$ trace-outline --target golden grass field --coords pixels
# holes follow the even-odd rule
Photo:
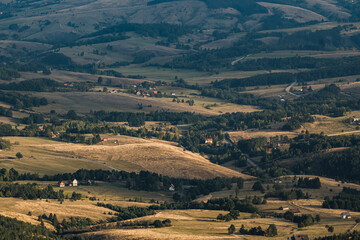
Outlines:
[[[112,136],[108,142],[118,140],[118,145],[89,145],[65,143],[38,138],[8,137],[7,139],[13,143],[17,142],[19,144],[12,146],[12,150],[0,152],[0,167],[9,168],[13,167],[20,171],[36,172],[40,174],[51,174],[65,172],[73,172],[81,168],[94,169],[119,169],[127,171],[135,171],[146,170],[173,177],[197,178],[230,177],[234,176],[248,178],[250,177],[240,173],[212,163],[198,154],[187,151],[162,141],[155,141],[124,136]],[[15,157],[16,152],[20,152],[24,155],[24,159],[10,159]]]
[[[347,114],[346,116],[342,117],[333,118],[325,116],[319,115],[315,115],[316,119],[314,123],[306,123],[302,124],[302,126],[299,130],[295,131],[299,133],[302,131],[306,131],[307,130],[311,133],[316,133],[318,134],[322,132],[325,134],[330,135],[354,134],[360,133],[356,128],[357,126],[358,125],[345,123],[344,121],[349,118],[359,118],[360,116],[360,111],[355,111]]]
[[[70,110],[74,110],[79,113],[88,113],[92,110],[119,111],[134,112],[169,111],[172,112],[192,112],[209,116],[230,112],[250,112],[259,111],[259,108],[252,106],[239,105],[225,102],[221,100],[209,98],[197,97],[184,97],[185,100],[194,99],[195,103],[193,106],[189,106],[189,104],[172,102],[172,98],[145,98],[131,94],[125,93],[120,93],[114,94],[99,92],[58,92],[54,93],[34,93],[31,95],[45,97],[50,101],[48,105],[33,109],[40,112],[48,112],[51,110],[55,110],[60,113],[65,113]],[[139,109],[138,105],[142,103],[143,109]],[[216,106],[205,108],[209,105],[213,105],[216,104]]]
[[[280,136],[284,136],[293,137],[297,136],[297,133],[289,131],[285,131],[271,130],[267,131],[263,130],[245,130],[247,131],[242,131],[228,132],[230,138],[233,142],[237,142],[242,139],[256,138],[261,137],[265,137],[269,139],[271,137]]]
[[[126,221],[143,220],[160,220],[169,219],[173,222],[171,227],[142,229],[127,229],[105,230],[82,234],[91,239],[174,239],[182,240],[189,239],[249,239],[264,240],[269,238],[265,237],[240,235],[236,234],[232,235],[227,235],[227,229],[231,223],[235,225],[237,232],[243,223],[246,228],[261,226],[264,230],[271,224],[276,224],[278,231],[278,236],[270,238],[276,240],[284,239],[294,234],[307,234],[311,237],[329,235],[325,226],[334,226],[336,233],[342,233],[349,229],[360,230],[359,226],[355,224],[354,218],[360,217],[359,212],[350,212],[353,218],[346,220],[340,220],[340,213],[345,210],[321,209],[322,200],[324,196],[332,196],[338,193],[345,186],[360,189],[359,185],[348,183],[343,183],[327,178],[321,178],[322,188],[317,190],[303,189],[311,195],[311,199],[305,200],[298,200],[282,201],[274,199],[268,199],[267,204],[258,206],[262,211],[282,213],[278,208],[282,206],[299,210],[301,214],[321,215],[320,223],[300,229],[297,225],[281,218],[263,218],[247,213],[240,213],[240,219],[229,222],[215,220],[218,214],[226,214],[226,211],[201,210],[162,210],[153,215]],[[11,217],[34,224],[41,224],[37,220],[37,216],[44,213],[46,214],[55,213],[60,220],[67,219],[71,216],[82,217],[88,217],[95,221],[104,220],[112,216],[107,213],[114,211],[96,206],[96,201],[90,201],[86,198],[79,201],[66,200],[61,204],[56,200],[24,200],[12,198],[0,198],[0,215]],[[65,194],[75,191],[80,192],[87,197],[95,196],[101,202],[108,203],[122,207],[133,206],[148,207],[150,203],[132,202],[127,201],[127,198],[144,197],[145,202],[152,198],[162,201],[170,201],[170,193],[156,192],[129,191],[113,183],[98,182],[95,186],[64,187]],[[240,189],[239,198],[256,195],[261,196],[260,192],[254,192],[250,190],[254,181],[246,181],[244,189]],[[232,189],[213,193],[206,199],[234,195],[234,185]],[[284,188],[291,188],[294,176],[282,177]],[[37,182],[43,185],[56,183],[53,182]],[[46,227],[54,229],[49,223],[45,222]],[[264,185],[269,185],[272,189],[273,182]],[[27,216],[30,209],[32,216]],[[302,175],[302,177],[316,177]]]

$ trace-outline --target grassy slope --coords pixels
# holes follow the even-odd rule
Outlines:
[[[213,178],[217,176],[229,177],[238,176],[249,178],[248,176],[211,163],[201,156],[163,142],[155,141],[123,136],[110,137],[110,141],[117,139],[120,145],[95,145],[91,146],[79,144],[71,144],[36,138],[8,137],[11,142],[18,142],[18,145],[14,145],[10,151],[4,151],[0,152],[0,167],[10,168],[13,167],[20,171],[35,172],[42,174],[51,174],[65,172],[73,172],[80,168],[95,169],[111,169],[111,167],[127,171],[132,171],[147,170],[161,174],[175,177],[196,178]],[[15,156],[16,152],[23,152],[24,158],[20,160],[8,158]]]

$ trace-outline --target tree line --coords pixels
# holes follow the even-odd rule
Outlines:
[[[331,198],[326,196],[322,205],[323,208],[336,209],[345,209],[358,212],[360,211],[360,191],[359,191],[355,189],[344,187],[342,191],[337,195]]]

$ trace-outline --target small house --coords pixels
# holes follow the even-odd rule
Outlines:
[[[171,192],[175,191],[175,187],[172,183],[169,188],[169,192],[170,190]]]
[[[208,144],[212,144],[213,143],[213,139],[211,138],[207,138],[206,140],[205,138],[205,143]]]
[[[349,212],[345,212],[341,213],[340,217],[342,218],[340,219],[351,219],[351,216]]]
[[[172,91],[171,96],[175,96],[176,95],[174,91],[173,93]]]
[[[108,140],[108,138],[103,138],[102,140],[103,142],[107,142]]]
[[[58,185],[60,188],[65,187],[65,183],[63,181],[59,181],[58,184]]]
[[[75,179],[74,179],[70,182],[73,184],[71,185],[75,187],[78,186],[78,181]]]
[[[283,206],[279,208],[279,210],[286,211],[290,210],[289,209],[289,207],[283,207]]]
[[[43,131],[44,130],[44,126],[40,126],[38,127],[40,131]]]
[[[359,118],[353,118],[353,122],[359,122]]]
[[[280,179],[275,179],[274,183],[277,184],[281,184],[282,182],[282,180]]]

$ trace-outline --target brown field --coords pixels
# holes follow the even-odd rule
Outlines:
[[[302,23],[312,21],[318,21],[327,20],[327,18],[321,15],[309,10],[298,7],[290,6],[291,5],[276,4],[263,2],[259,2],[259,4],[269,9],[276,9],[281,11],[285,13],[285,16],[294,20],[300,23]]]
[[[314,123],[303,123],[301,128],[297,130],[293,131],[283,131],[279,130],[283,124],[277,124],[272,126],[272,130],[252,130],[240,131],[228,132],[230,138],[233,142],[237,142],[242,139],[264,137],[268,138],[278,136],[283,136],[294,137],[303,132],[308,131],[312,133],[320,134],[322,132],[327,135],[332,136],[338,135],[353,134],[360,134],[360,130],[356,129],[358,125],[352,123],[350,124],[343,121],[349,118],[360,118],[360,111],[349,112],[345,117],[336,117],[336,118],[320,115],[314,115],[315,119]]]
[[[10,168],[13,167],[20,171],[35,172],[42,174],[51,174],[65,172],[73,172],[81,168],[94,169],[119,169],[127,171],[133,171],[146,170],[173,177],[196,178],[213,178],[217,176],[224,177],[231,177],[235,176],[249,178],[249,176],[240,173],[212,163],[198,154],[186,151],[181,148],[162,142],[124,136],[114,136],[108,141],[118,140],[118,144],[110,145],[90,145],[63,143],[44,139],[34,138],[11,137],[6,138],[13,143],[18,141],[18,145],[14,145],[10,151],[4,151],[0,152],[0,167]],[[22,152],[24,156],[22,160],[14,159],[16,152]]]
[[[325,134],[332,135],[349,134],[353,133],[357,133],[359,132],[356,128],[357,124],[349,124],[344,122],[345,119],[356,117],[358,118],[360,117],[360,113],[359,111],[355,111],[347,114],[346,116],[342,117],[333,118],[325,116],[319,115],[315,115],[316,119],[315,122],[311,123],[306,123],[302,124],[302,127],[298,130],[296,130],[297,133],[308,130],[311,133],[316,133],[318,134],[322,132]]]
[[[274,131],[268,130],[270,131],[256,130],[245,130],[247,131],[243,131],[229,132],[228,133],[230,137],[233,142],[237,142],[241,139],[255,138],[262,137],[271,138],[269,137],[282,136],[295,137],[297,134],[295,132],[285,131],[280,131],[272,130]]]
[[[44,75],[41,73],[25,72],[21,72],[21,77],[19,80],[33,79],[38,78],[43,78],[45,77],[62,83],[69,82],[97,82],[98,78],[98,77],[102,77],[104,82],[108,81],[106,80],[111,78],[112,84],[137,84],[146,81],[146,79],[142,79],[122,78],[117,77],[102,75],[91,74],[85,73],[81,73],[68,71],[58,70],[53,70],[51,74],[49,75]]]
[[[319,212],[322,218],[320,223],[301,229],[298,228],[296,224],[290,222],[283,219],[269,218],[261,218],[245,213],[240,213],[240,219],[229,222],[221,222],[216,220],[216,216],[220,213],[227,213],[223,211],[195,210],[173,210],[171,211],[163,211],[153,216],[142,218],[143,219],[170,219],[173,226],[159,229],[151,229],[133,230],[129,229],[125,230],[105,230],[94,233],[84,234],[91,239],[120,239],[179,239],[244,239],[269,239],[268,237],[239,235],[238,233],[231,235],[227,235],[227,229],[231,223],[235,225],[237,232],[242,224],[247,228],[261,226],[264,230],[271,224],[276,224],[278,231],[278,236],[270,238],[276,240],[285,239],[293,234],[308,234],[310,237],[330,235],[324,225],[333,225],[336,233],[344,232],[348,229],[352,228],[355,224],[354,220],[346,220],[340,221],[337,211],[328,216],[326,213]],[[303,205],[310,204],[318,205],[318,202],[306,201],[295,201],[296,206],[302,207]],[[273,201],[269,201],[269,206],[277,207],[282,205],[286,206],[286,202]],[[294,203],[289,203],[289,205]]]
[[[276,224],[279,235],[270,239],[282,240],[294,234],[308,234],[310,238],[329,235],[325,226],[334,226],[336,233],[342,233],[349,229],[360,229],[355,223],[354,219],[360,216],[360,212],[350,212],[353,219],[341,220],[339,215],[345,210],[337,209],[321,209],[322,199],[326,196],[332,196],[341,191],[343,187],[349,187],[360,189],[359,185],[339,182],[332,179],[320,177],[322,188],[318,190],[308,189],[301,189],[311,195],[311,199],[283,201],[268,198],[267,204],[258,206],[262,211],[282,213],[278,208],[282,206],[299,210],[301,214],[321,215],[321,221],[317,224],[299,229],[297,225],[281,218],[263,218],[247,213],[240,213],[240,219],[229,222],[216,221],[217,214],[226,214],[226,211],[201,210],[165,210],[159,211],[154,215],[139,218],[134,220],[158,220],[170,219],[173,226],[164,228],[104,230],[82,234],[91,239],[174,239],[182,240],[189,239],[247,239],[264,240],[268,237],[239,235],[238,233],[231,235],[227,235],[227,229],[231,223],[235,225],[237,232],[242,224],[247,228],[261,226],[264,230],[271,224]],[[71,216],[88,217],[95,221],[104,220],[109,217],[108,213],[113,211],[100,207],[95,206],[96,202],[85,199],[78,201],[65,200],[62,204],[55,200],[24,200],[12,198],[0,198],[0,214],[38,225],[37,216],[44,213],[48,214],[55,213],[60,220]],[[75,188],[65,187],[65,194],[70,193],[74,190],[82,193],[86,196],[96,196],[102,202],[124,207],[131,206],[147,207],[149,203],[128,202],[121,198],[127,190],[118,187],[112,183],[106,183],[98,182],[99,185],[91,186],[80,186]],[[240,190],[240,198],[247,196],[257,195],[261,196],[260,192],[254,192],[250,190],[254,181],[246,181],[244,188]],[[225,197],[234,194],[234,189],[212,193],[210,197]],[[156,193],[136,191],[132,191],[133,197],[149,194],[145,199],[151,199],[151,194],[160,195],[164,193]],[[282,184],[287,188],[292,188],[292,181],[294,176],[284,176]],[[49,223],[45,222],[46,227],[54,229]],[[30,209],[33,216],[26,215]],[[205,197],[197,200],[205,200],[210,198]],[[272,187],[273,183],[264,184]],[[301,177],[316,177],[310,176],[301,175]],[[41,183],[44,185],[53,183]]]
[[[195,99],[195,104],[192,106],[186,103],[180,103],[172,102],[172,98],[145,98],[131,94],[123,93],[112,94],[101,92],[58,92],[54,93],[32,93],[33,96],[46,97],[50,103],[48,105],[33,109],[40,112],[48,112],[53,109],[60,113],[65,113],[70,110],[74,110],[79,113],[88,113],[92,110],[119,111],[132,112],[146,112],[159,111],[182,112],[192,112],[209,116],[212,115],[217,115],[228,112],[249,112],[258,111],[259,109],[253,106],[246,106],[229,103],[220,100],[209,98],[195,97],[190,99]],[[139,104],[142,104],[143,109],[139,110]],[[209,105],[213,105],[217,105],[212,107],[206,107]],[[185,99],[189,99],[187,96]]]
[[[41,224],[37,220],[39,215],[44,213],[48,215],[51,213],[55,213],[60,220],[69,218],[71,216],[76,217],[89,218],[95,221],[101,220],[105,220],[108,216],[103,214],[106,212],[113,212],[112,210],[106,209],[102,207],[97,207],[95,202],[87,200],[74,201],[66,200],[61,204],[56,200],[24,200],[17,198],[0,198],[0,214],[6,216],[11,217],[15,217],[20,220],[32,223],[33,224]],[[33,216],[27,215],[30,210]]]

